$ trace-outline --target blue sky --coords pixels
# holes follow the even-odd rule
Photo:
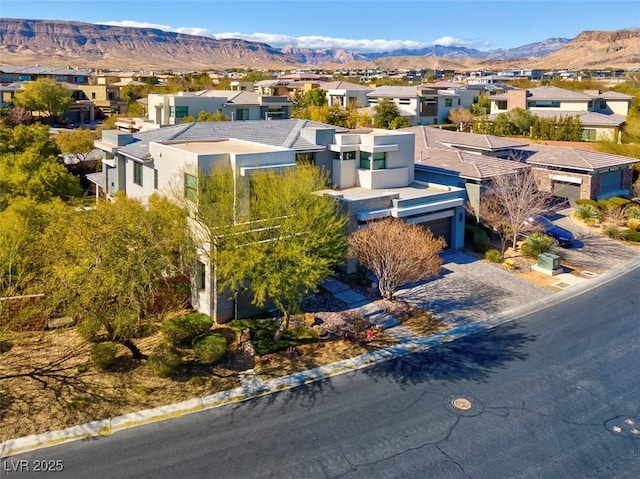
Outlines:
[[[572,38],[584,30],[602,30],[609,31],[640,26],[640,8],[638,0],[539,0],[535,1],[515,0],[490,1],[422,0],[211,0],[0,0],[0,16],[10,18],[70,20],[103,24],[152,27],[164,30],[222,38],[234,37],[264,42],[276,47],[291,45],[314,49],[339,48],[362,52],[386,51],[401,48],[419,48],[435,44],[464,46],[481,49],[511,48],[555,37]]]

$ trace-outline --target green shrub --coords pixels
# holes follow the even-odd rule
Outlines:
[[[597,201],[598,207],[604,212],[616,206],[614,204],[609,202],[608,200],[601,199]]]
[[[640,218],[635,218],[633,217],[628,219],[627,223],[627,227],[631,230],[635,231],[639,231],[640,229]]]
[[[213,364],[219,361],[225,355],[227,346],[227,341],[222,335],[215,333],[208,333],[197,337],[193,341],[193,348],[196,356],[203,364]]]
[[[495,263],[500,263],[500,262],[502,258],[502,254],[498,250],[494,249],[489,249],[485,254],[485,259],[490,262]]]
[[[182,355],[180,351],[173,346],[168,344],[162,344],[155,349],[148,359],[148,363],[152,371],[157,375],[161,377],[168,377],[174,374],[179,366],[182,364]]]
[[[609,203],[618,207],[623,207],[630,203],[630,200],[624,198],[618,197],[612,197],[607,200]]]
[[[170,343],[176,346],[189,345],[194,338],[208,331],[211,327],[213,323],[212,319],[207,315],[200,313],[191,313],[162,321],[161,330],[166,340]]]
[[[95,368],[102,371],[108,369],[115,362],[117,351],[117,345],[115,342],[107,341],[94,344],[90,352],[90,358],[92,363]]]
[[[515,261],[512,259],[505,259],[503,263],[503,264],[506,268],[511,270],[515,269]]]
[[[599,209],[599,205],[598,205],[597,201],[590,199],[578,199],[574,201],[577,206],[583,206],[587,205],[591,206],[596,209]]]
[[[587,204],[583,205],[576,206],[575,214],[577,218],[587,221],[594,221],[600,219],[600,213],[598,208],[593,206],[594,205]]]
[[[629,218],[633,218],[640,219],[640,206],[634,205],[628,205],[625,209],[625,215]]]
[[[619,228],[616,226],[610,226],[606,228],[605,228],[604,232],[608,237],[613,239],[620,240],[625,239],[625,235],[623,231]]]
[[[479,230],[473,237],[473,251],[480,253],[485,253],[490,247],[490,239],[488,235],[481,230]]]
[[[298,346],[302,344],[315,343],[318,339],[318,332],[310,328],[288,328],[279,340],[274,339],[275,334],[279,326],[279,322],[271,318],[267,319],[247,319],[233,320],[227,323],[233,330],[240,331],[246,328],[250,329],[252,343],[257,355],[263,355],[285,350],[290,346]]]
[[[636,242],[640,242],[640,231],[628,230],[623,233],[624,239],[628,241]]]
[[[556,243],[554,239],[538,231],[533,231],[524,241],[521,246],[521,251],[523,255],[530,257],[537,258],[539,254],[554,251]]]

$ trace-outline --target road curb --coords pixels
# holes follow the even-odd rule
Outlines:
[[[481,331],[490,329],[588,292],[616,277],[640,267],[640,258],[627,262],[599,276],[543,299],[502,313],[486,321],[470,323],[428,336],[414,338],[400,344],[294,374],[265,381],[254,387],[244,386],[181,402],[117,416],[59,430],[12,439],[0,443],[0,459],[15,455],[78,440],[107,435],[130,428],[170,419],[232,403],[236,403],[307,384],[327,378],[369,367],[374,364],[401,357],[417,352],[424,352],[431,348]]]

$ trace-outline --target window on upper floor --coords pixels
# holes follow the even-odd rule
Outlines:
[[[154,189],[156,189],[157,190],[159,185],[158,170],[156,169],[154,169]]]
[[[452,107],[453,105],[453,99],[449,98],[446,98],[444,102],[445,107]]]
[[[373,169],[373,170],[386,168],[386,152],[380,152],[372,153],[361,151],[360,154],[360,168],[363,169]]]
[[[143,165],[140,163],[134,162],[133,165],[133,180],[134,184],[141,186],[143,186]]]
[[[188,106],[169,106],[169,117],[174,118],[183,118],[187,116],[188,116]]]

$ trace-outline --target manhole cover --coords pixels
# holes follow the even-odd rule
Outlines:
[[[455,408],[466,411],[472,408],[472,404],[471,403],[468,399],[464,398],[457,398],[452,401],[452,404]]]
[[[445,397],[444,405],[447,410],[458,415],[469,417],[479,415],[483,410],[483,406],[477,398],[466,394],[457,394]]]
[[[620,416],[609,421],[605,424],[607,429],[616,435],[640,439],[640,419],[636,419],[626,416]]]

